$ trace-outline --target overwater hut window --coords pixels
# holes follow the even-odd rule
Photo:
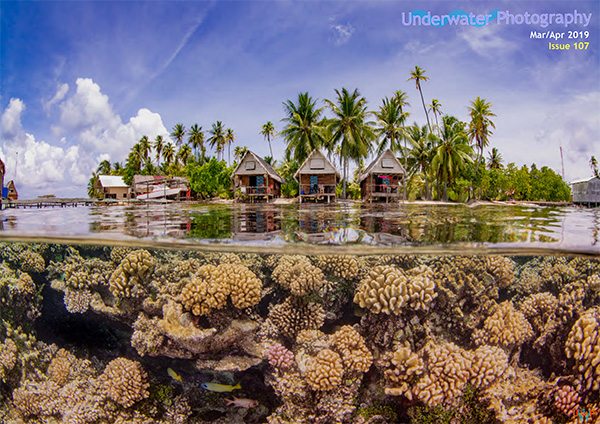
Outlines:
[[[257,167],[256,166],[254,161],[249,161],[247,162],[246,163],[246,170],[253,170]]]
[[[393,168],[394,166],[393,160],[391,159],[383,159],[382,162],[382,167],[385,168]]]
[[[322,159],[312,159],[310,165],[310,169],[324,169],[324,160]]]

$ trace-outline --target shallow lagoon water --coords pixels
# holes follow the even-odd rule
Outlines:
[[[463,205],[198,205],[151,205],[2,211],[0,286],[0,422],[67,423],[151,422],[178,423],[336,423],[452,423],[597,422],[600,388],[600,307],[599,210],[589,209],[483,205],[469,208]],[[207,382],[242,388],[231,392],[213,392],[205,389]],[[248,409],[226,403],[233,395],[247,400]]]

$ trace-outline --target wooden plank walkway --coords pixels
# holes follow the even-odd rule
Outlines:
[[[2,199],[2,209],[9,208],[33,208],[56,207],[67,207],[88,206],[94,204],[95,200],[87,198],[66,198],[44,197],[40,197],[33,199],[20,199],[16,200],[6,199]]]

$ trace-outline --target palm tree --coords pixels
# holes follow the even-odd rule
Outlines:
[[[99,179],[99,175],[97,172],[93,172],[87,186],[87,193],[88,197],[92,199],[95,198],[99,198],[101,195],[101,191],[97,188],[97,184]]]
[[[175,148],[172,142],[167,142],[164,147],[163,153],[163,157],[167,164],[168,166],[172,162],[175,156]]]
[[[229,166],[231,164],[230,157],[230,146],[235,142],[235,138],[234,131],[230,128],[229,127],[226,131],[224,139],[224,145],[228,145],[228,162]]]
[[[491,169],[500,169],[503,167],[502,162],[502,156],[499,152],[497,148],[494,147],[490,153],[489,152],[488,164],[488,168]]]
[[[414,78],[416,84],[416,88],[419,90],[422,102],[426,117],[429,130],[431,133],[431,127],[427,111],[425,105],[421,85],[421,81],[425,82],[430,78],[425,76],[424,75],[426,71],[422,69],[418,66],[415,66],[415,69],[410,73],[411,77],[407,81],[413,80]]]
[[[464,129],[464,124],[451,116],[445,116],[443,119],[440,142],[432,162],[432,167],[438,179],[438,183],[444,184],[443,200],[447,202],[447,186],[453,183],[457,175],[464,167],[467,163],[472,162],[472,147],[469,145],[467,136]]]
[[[188,141],[191,146],[194,150],[195,154],[197,154],[197,149],[200,148],[202,153],[202,158],[204,158],[206,153],[204,143],[204,134],[202,130],[202,127],[197,124],[193,124],[190,128],[188,132],[189,136]]]
[[[440,116],[441,114],[441,110],[442,104],[436,99],[432,99],[432,103],[429,105],[429,110],[433,113],[436,120],[436,125],[439,131],[438,113]]]
[[[598,162],[596,158],[592,155],[590,159],[589,164],[591,168],[593,173],[596,177],[600,178],[598,166]]]
[[[207,140],[210,145],[215,151],[217,155],[217,160],[219,160],[219,155],[223,148],[225,135],[223,125],[221,121],[216,121],[218,122],[212,124],[212,127],[209,133],[212,136]]]
[[[264,136],[267,140],[269,145],[271,158],[273,155],[271,144],[270,141],[272,136],[273,137],[275,133],[275,129],[274,125],[271,121],[267,121],[267,123],[263,125],[260,134]]]
[[[170,134],[171,138],[175,140],[177,146],[180,146],[182,143],[184,135],[185,137],[186,130],[184,125],[180,123],[179,123],[174,126],[172,131]]]
[[[109,160],[104,160],[100,162],[96,171],[96,174],[101,175],[110,175],[112,171],[112,168],[111,164]]]
[[[161,153],[162,153],[164,146],[164,140],[162,136],[163,135],[157,135],[155,139],[154,146],[154,148],[156,151],[157,166],[161,165],[160,164]]]
[[[380,137],[382,137],[378,147],[378,153],[383,152],[387,147],[389,142],[390,149],[394,152],[397,152],[402,150],[400,145],[398,143],[403,136],[402,129],[409,114],[406,112],[402,113],[402,110],[399,104],[393,99],[391,100],[385,97],[379,111],[374,112],[379,127],[374,132]]]
[[[114,162],[112,166],[113,170],[113,175],[122,175],[123,169],[123,167],[121,163],[117,161],[115,162]]]
[[[247,146],[236,146],[234,149],[234,157],[236,161],[241,161],[241,160],[246,153],[248,149]]]
[[[284,103],[286,117],[281,120],[287,123],[281,132],[287,145],[285,153],[287,159],[293,159],[300,163],[302,163],[314,149],[321,147],[324,141],[323,136],[323,127],[320,119],[324,108],[316,108],[316,103],[307,93],[299,93],[296,105],[290,100]]]
[[[471,106],[468,108],[471,119],[468,132],[469,141],[473,142],[480,152],[478,158],[476,170],[478,169],[480,161],[483,156],[483,149],[489,145],[489,137],[493,134],[489,127],[495,128],[495,125],[490,118],[496,116],[491,110],[492,104],[484,99],[482,99],[478,96],[475,100],[471,102]]]
[[[139,141],[140,150],[141,156],[144,160],[147,159],[151,150],[151,144],[149,140],[148,136],[144,135]]]
[[[181,161],[184,167],[187,163],[191,154],[192,154],[191,147],[187,144],[183,144],[179,149],[177,156]]]
[[[407,172],[414,173],[418,172],[422,173],[425,184],[425,197],[428,201],[431,199],[428,176],[433,158],[435,155],[435,147],[438,139],[433,134],[429,132],[426,125],[420,127],[415,123],[414,125],[405,129],[406,140],[410,143],[412,147],[408,152],[406,160],[407,166]]]
[[[138,171],[141,169],[141,164],[144,158],[143,155],[142,148],[140,143],[136,143],[131,149],[126,161],[126,167]]]
[[[351,160],[358,162],[361,158],[365,158],[372,149],[372,144],[376,137],[371,125],[373,123],[366,121],[369,114],[366,107],[367,102],[365,98],[361,97],[357,88],[350,94],[347,89],[343,88],[341,92],[336,89],[337,99],[337,104],[327,99],[325,101],[334,114],[334,118],[331,119],[330,128],[332,132],[332,139],[333,143],[340,146],[340,151],[343,162],[343,171],[344,177],[342,198],[346,199],[346,192],[348,165],[348,161]]]

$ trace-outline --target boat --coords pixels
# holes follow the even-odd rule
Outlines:
[[[165,197],[173,196],[183,191],[184,192],[188,190],[184,187],[180,187],[170,188],[164,185],[157,185],[153,187],[152,191],[145,193],[140,194],[135,197],[139,200],[151,199],[155,199]]]

